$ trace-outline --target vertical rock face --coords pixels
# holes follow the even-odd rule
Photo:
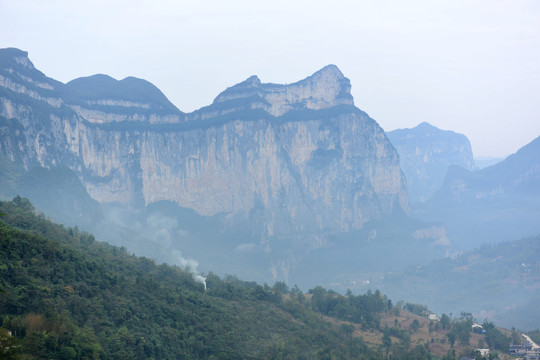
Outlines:
[[[302,247],[315,248],[324,244],[324,235],[359,229],[367,221],[387,216],[395,211],[408,209],[408,197],[397,153],[378,124],[353,104],[349,80],[333,65],[327,66],[306,79],[290,85],[264,84],[255,76],[222,92],[211,105],[186,115],[175,108],[157,88],[143,80],[129,78],[119,81],[101,74],[63,84],[50,79],[35,69],[25,53],[15,49],[2,49],[0,53],[0,152],[12,160],[22,163],[26,168],[67,166],[77,174],[90,195],[100,202],[117,202],[134,205],[146,205],[162,200],[171,200],[204,216],[222,215],[231,221],[247,221],[264,242],[274,237],[297,239]]]
[[[360,228],[364,222],[391,213],[395,207],[406,207],[407,199],[403,190],[403,183],[395,152],[378,126],[364,114],[349,109],[324,120],[280,121],[274,123],[265,119],[235,120],[217,127],[201,128],[169,134],[150,132],[144,134],[141,151],[141,166],[144,197],[146,204],[161,200],[173,200],[184,207],[191,208],[203,215],[227,214],[248,216],[252,209],[263,205],[265,230],[268,236],[280,234],[284,236],[294,230],[299,232],[324,231],[342,232]],[[376,137],[366,137],[366,133],[379,133]]]
[[[470,142],[464,135],[449,131],[441,130],[427,123],[422,123],[413,129],[400,129],[388,132],[388,137],[399,153],[401,166],[406,177],[411,201],[416,202],[423,202],[429,199],[442,185],[449,166],[456,165],[471,170],[475,168]]]

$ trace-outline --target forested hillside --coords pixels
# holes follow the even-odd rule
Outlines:
[[[523,330],[537,329],[540,312],[538,305],[540,297],[540,235],[503,243],[486,245],[454,257],[437,260],[425,266],[411,268],[402,274],[388,274],[380,285],[382,289],[398,297],[408,294],[410,301],[421,301],[429,303],[434,308],[456,313],[464,309],[496,321],[499,325],[507,327],[518,327]]]
[[[241,281],[233,277],[222,278],[209,273],[205,285],[195,280],[191,273],[180,268],[157,264],[149,258],[131,256],[124,248],[113,247],[97,241],[88,233],[54,224],[34,213],[32,204],[26,199],[18,197],[12,201],[0,203],[0,272],[1,276],[0,317],[4,335],[3,346],[11,352],[17,352],[45,359],[192,359],[215,358],[225,359],[266,358],[381,358],[380,354],[366,346],[362,339],[353,336],[342,327],[324,319],[320,313],[311,310],[311,304],[299,290],[289,290],[285,284],[277,283],[274,287]],[[388,308],[388,299],[377,293],[350,297],[338,315],[369,328],[378,328],[378,319]],[[6,335],[5,330],[11,331],[13,338]]]
[[[16,197],[12,201],[0,203],[0,359],[332,359],[383,359],[391,356],[395,359],[430,359],[432,352],[449,360],[484,344],[503,351],[511,340],[490,324],[483,324],[489,331],[484,335],[471,333],[472,316],[468,315],[453,319],[443,314],[444,322],[436,323],[426,319],[427,307],[399,302],[397,306],[379,291],[356,295],[349,292],[344,296],[318,286],[305,294],[296,286],[291,289],[282,281],[271,286],[242,281],[233,276],[220,277],[212,273],[196,277],[187,270],[163,264],[159,265],[150,259],[129,254],[125,248],[119,248],[97,241],[91,234],[51,223],[41,214],[36,214],[32,204],[26,198]]]

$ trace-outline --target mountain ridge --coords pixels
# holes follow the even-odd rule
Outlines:
[[[540,136],[539,136],[502,161],[498,163],[473,172],[457,166],[452,168],[448,175],[443,187],[439,191],[436,197],[448,196],[450,193],[457,197],[469,197],[477,199],[487,197],[495,197],[502,194],[501,190],[496,190],[501,186],[508,190],[523,192],[538,195],[539,190],[536,180],[540,179]],[[457,184],[463,181],[469,181],[468,186],[461,186]]]
[[[102,74],[98,74],[87,77],[78,78],[66,83],[65,96],[72,92],[79,92],[78,97],[84,96],[86,105],[122,106],[133,107],[151,108],[155,111],[163,110],[181,113],[165,96],[156,86],[145,80],[132,77],[127,77],[121,80],[117,80],[107,75]],[[81,102],[81,100],[73,97],[70,100],[74,102]]]
[[[172,107],[147,106],[129,94],[121,97],[127,103],[119,103],[118,94],[125,82],[136,82],[154,90],[162,104],[167,99],[149,83],[132,79],[118,81],[103,75],[80,79],[51,90],[48,98],[27,90],[31,80],[18,77],[6,68],[12,65],[0,63],[0,70],[7,82],[0,84],[0,114],[8,119],[17,119],[24,131],[5,121],[0,132],[4,146],[0,149],[6,158],[19,161],[27,171],[36,165],[48,169],[63,165],[75,173],[92,199],[102,204],[121,204],[141,209],[160,201],[172,201],[203,216],[219,217],[226,226],[236,226],[249,229],[259,248],[271,253],[287,246],[291,251],[284,251],[285,263],[294,262],[299,253],[324,246],[333,234],[357,230],[372,220],[390,216],[398,209],[405,212],[409,210],[408,196],[396,152],[379,125],[364,112],[355,107],[350,91],[350,81],[334,66],[328,66],[302,80],[288,85],[264,84],[254,77],[223,91],[212,104],[188,115]],[[61,96],[72,88],[85,89],[90,96],[85,100],[80,91],[72,91],[78,102]],[[95,82],[108,84],[102,97]],[[287,266],[283,265],[285,278]]]
[[[414,212],[416,216],[427,221],[444,221],[450,236],[454,239],[454,244],[461,248],[479,246],[484,242],[496,242],[518,237],[533,236],[540,233],[540,227],[537,220],[540,215],[540,194],[538,185],[540,181],[540,136],[499,163],[476,171],[471,171],[458,166],[450,167],[442,187],[422,206],[417,207]]]
[[[438,190],[443,183],[449,166],[458,165],[471,170],[475,168],[473,155],[470,143],[466,136],[449,130],[442,130],[426,122],[422,123],[413,128],[407,129],[397,129],[386,133],[388,137],[400,155],[400,164],[407,179],[409,194],[412,202],[425,202]]]

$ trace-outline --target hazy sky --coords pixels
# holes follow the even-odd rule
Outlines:
[[[351,81],[356,105],[369,114],[386,130],[415,126],[423,121],[468,135],[476,155],[504,156],[511,153],[540,135],[540,1],[502,0],[414,0],[332,1],[276,0],[263,2],[251,0],[148,1],[14,0],[0,0],[0,47],[16,47],[27,51],[35,66],[50,77],[66,82],[78,77],[104,73],[119,79],[129,76],[143,78],[155,84],[180,110],[188,112],[211,103],[220,91],[256,73],[263,82],[290,83],[302,79],[328,64],[335,63]]]

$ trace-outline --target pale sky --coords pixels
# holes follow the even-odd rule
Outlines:
[[[540,0],[411,0],[335,1],[280,0],[266,1],[244,0],[154,1],[114,0],[0,0],[0,47],[15,47],[27,51],[34,65],[48,76],[66,82],[78,77],[101,73],[120,79],[130,76],[146,79],[156,85],[182,111],[189,112],[211,103],[218,93],[252,75],[258,75],[262,82],[290,83],[303,79],[329,63],[336,64],[351,81],[356,106],[367,112],[386,130],[413,127],[424,120],[440,128],[463,133],[470,139],[475,156],[506,156],[540,135]]]

